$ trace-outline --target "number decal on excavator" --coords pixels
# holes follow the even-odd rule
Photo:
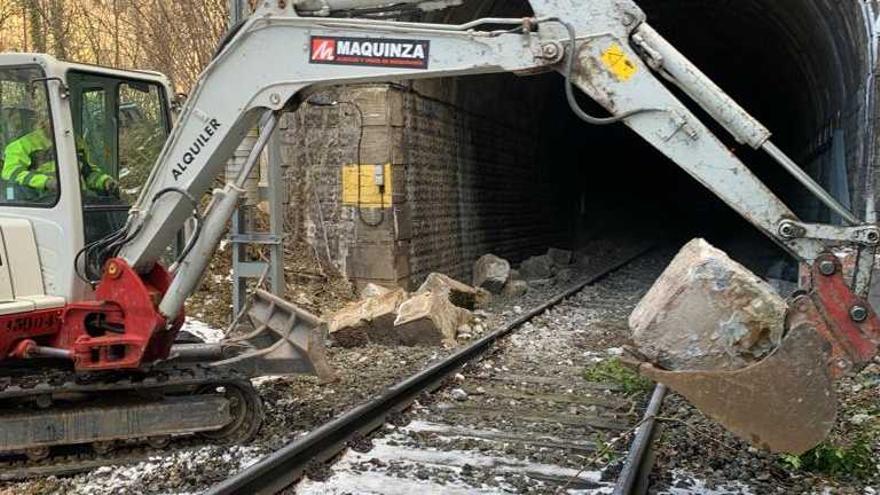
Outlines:
[[[58,314],[53,313],[49,314],[45,314],[27,315],[4,321],[4,329],[8,332],[24,332],[36,329],[51,327],[57,323]]]
[[[638,70],[637,66],[618,44],[614,43],[602,53],[601,60],[608,70],[621,82],[625,82],[632,78]]]
[[[424,40],[378,39],[322,36],[311,37],[310,48],[310,63],[319,64],[351,65],[360,66],[395,67],[414,69],[427,69],[429,65],[430,41]]]

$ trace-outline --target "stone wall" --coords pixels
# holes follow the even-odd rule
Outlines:
[[[534,117],[539,99],[527,102],[528,86],[508,75],[478,80],[480,99],[472,92],[462,99],[458,80],[436,80],[415,86],[373,85],[330,90],[320,101],[330,106],[305,105],[282,122],[283,153],[289,189],[288,232],[305,236],[320,256],[329,260],[358,285],[370,282],[408,287],[419,284],[430,272],[438,271],[469,281],[472,261],[489,251],[516,261],[541,251],[564,236],[563,216],[557,214],[554,187],[539,158],[540,120]],[[381,200],[371,197],[376,175],[387,163]],[[362,167],[359,181],[346,180],[344,169],[359,162]],[[516,113],[509,116],[497,109],[508,106],[500,99],[517,98]],[[343,190],[349,188],[348,201]]]
[[[453,105],[420,92],[410,91],[405,94],[404,110],[406,118],[404,145],[408,155],[407,186],[411,199],[413,230],[410,254],[411,279],[417,282],[435,270],[469,281],[473,260],[490,252],[515,262],[540,252],[567,236],[562,215],[558,214],[561,207],[555,196],[556,185],[546,170],[547,160],[542,156],[540,118],[535,117],[539,106],[525,101],[529,86],[541,83],[518,81],[510,75],[454,82],[459,105]],[[497,106],[512,109],[505,112],[497,111]]]

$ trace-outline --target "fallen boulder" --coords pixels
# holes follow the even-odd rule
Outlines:
[[[473,310],[476,304],[476,290],[472,287],[456,280],[446,275],[438,273],[431,273],[420,287],[417,292],[433,291],[440,293],[445,293],[449,299],[455,306],[466,309]]]
[[[565,284],[571,281],[574,277],[574,271],[569,268],[564,268],[566,269],[561,269],[556,273],[555,277],[555,281],[561,284]]]
[[[765,357],[778,346],[782,338],[786,303],[768,284],[704,240],[696,238],[684,247],[634,310],[629,321],[636,347],[651,361],[669,370],[731,370],[740,369]]]
[[[555,248],[550,248],[547,253],[547,256],[550,258],[553,265],[560,268],[565,267],[571,264],[573,260],[573,255],[572,251]]]
[[[481,287],[495,294],[500,294],[510,275],[510,266],[509,262],[501,258],[491,254],[487,254],[478,259],[474,264],[473,273],[473,283],[474,287]]]
[[[411,346],[438,346],[444,344],[455,345],[458,328],[472,319],[471,312],[453,305],[445,294],[431,291],[426,291],[414,295],[399,305],[397,318],[394,322],[394,333],[401,344]]]
[[[552,277],[555,271],[552,259],[547,255],[530,257],[521,264],[519,270],[522,276],[526,280],[537,280],[548,279]]]
[[[523,296],[527,294],[529,289],[529,285],[526,281],[522,280],[510,280],[506,285],[503,291],[503,296],[510,298],[518,298]]]
[[[336,313],[330,320],[328,325],[329,335],[333,342],[343,347],[352,347],[363,346],[369,343],[390,344],[397,344],[397,338],[393,331],[397,308],[406,298],[406,292],[400,288],[375,297],[369,297],[351,304]]]

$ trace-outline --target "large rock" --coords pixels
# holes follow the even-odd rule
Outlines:
[[[510,280],[506,285],[503,291],[503,296],[510,298],[518,298],[526,295],[529,289],[529,285],[526,281],[522,280]]]
[[[493,294],[487,290],[482,288],[476,288],[475,301],[475,307],[478,309],[483,309],[488,308],[491,304],[494,298]]]
[[[565,267],[571,264],[573,260],[573,255],[572,251],[555,248],[549,248],[547,255],[555,266],[561,268]]]
[[[350,347],[363,346],[370,342],[384,344],[397,344],[397,339],[393,329],[398,307],[406,298],[406,292],[400,288],[374,297],[369,297],[349,305],[338,312],[331,318],[328,325],[330,338],[337,344],[343,347]]]
[[[495,294],[500,294],[508,280],[510,273],[510,266],[509,262],[501,258],[491,254],[487,254],[478,259],[474,264],[473,273],[473,286],[483,288]]]
[[[520,265],[519,271],[525,280],[539,280],[551,278],[555,272],[553,261],[550,256],[546,255],[530,257]]]
[[[769,285],[704,240],[696,238],[685,246],[635,309],[629,319],[636,347],[652,361],[669,370],[732,370],[742,368],[763,358],[778,346],[782,338],[786,304]]]
[[[446,275],[438,273],[431,273],[420,287],[417,292],[421,292],[432,291],[440,293],[445,293],[449,299],[455,306],[466,309],[471,310],[475,309],[476,299],[476,290],[472,287],[456,280]]]
[[[398,315],[394,323],[394,330],[398,339],[403,345],[416,346],[438,346],[444,343],[451,345],[456,343],[457,329],[462,325],[469,322],[472,316],[470,312],[466,310],[453,305],[445,294],[431,291],[416,294],[402,303],[398,309]]]
[[[569,268],[565,268],[559,270],[555,275],[555,281],[560,284],[566,284],[570,282],[574,277],[574,271]]]

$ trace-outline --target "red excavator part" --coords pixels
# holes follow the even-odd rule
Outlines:
[[[103,279],[96,290],[96,301],[70,304],[66,309],[62,329],[52,343],[54,347],[73,350],[76,369],[90,371],[124,369],[136,369],[147,363],[166,358],[184,318],[182,314],[169,326],[156,308],[171,282],[171,277],[161,265],[156,264],[151,271],[143,275],[136,273],[124,260],[116,258],[106,262]]]
[[[811,270],[811,287],[809,298],[813,304],[809,304],[797,297],[792,303],[792,310],[789,314],[788,329],[806,321],[811,323],[832,346],[830,367],[831,375],[837,378],[854,369],[858,369],[866,365],[877,355],[880,342],[880,320],[869,304],[858,297],[847,284],[844,278],[841,264],[838,258],[832,254],[827,253],[820,256],[814,263]]]

